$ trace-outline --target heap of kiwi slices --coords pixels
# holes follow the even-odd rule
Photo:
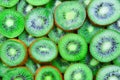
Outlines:
[[[0,0],[0,80],[120,80],[120,0]]]

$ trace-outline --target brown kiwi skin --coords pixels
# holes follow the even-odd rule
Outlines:
[[[55,67],[51,65],[45,65],[47,66],[43,66],[37,69],[35,74],[37,77],[38,72],[42,70],[43,68],[47,67],[51,67],[57,70],[59,73],[62,79],[63,80],[64,80],[62,75],[60,71]],[[36,76],[35,79],[36,80]]]
[[[54,22],[56,26],[64,31],[69,32],[71,32],[77,30],[79,28],[81,27],[76,28],[72,30],[65,30],[58,24],[56,20],[55,20],[54,21]],[[61,5],[59,3],[58,7],[57,5],[54,11],[54,19],[55,19],[55,13],[57,8]],[[84,24],[85,20],[84,21],[81,25],[82,26]],[[86,19],[87,14],[85,13],[86,14],[85,19]],[[63,1],[66,2],[70,2],[68,1]],[[62,4],[62,3],[61,2],[61,4]]]
[[[40,36],[40,37],[47,36],[47,35],[53,28],[54,27],[54,17],[52,17],[53,18],[53,24],[50,30],[44,35],[43,36]],[[30,12],[32,12],[34,9],[31,10],[30,12],[29,11],[27,15],[30,15]],[[26,19],[27,17],[25,17],[25,22],[27,22],[27,19]],[[38,9],[39,7],[36,8],[35,9]],[[27,31],[26,26],[25,29]],[[30,35],[33,35],[29,33]],[[39,38],[39,36],[37,38]],[[25,24],[26,25],[26,24]],[[35,37],[36,37],[36,36]]]
[[[32,55],[30,51],[32,46],[37,40],[34,40],[30,45],[28,49],[29,57],[35,62],[41,64],[51,64],[48,62],[41,62],[35,59]],[[45,38],[49,39],[46,37],[42,37],[42,38],[38,38],[39,40],[43,38]],[[59,55],[57,54],[55,58]],[[58,50],[57,48],[57,52],[58,54]],[[58,46],[56,45],[55,45],[56,47]],[[54,43],[52,40],[51,41]]]
[[[7,64],[3,61],[2,62],[7,65],[7,66],[13,68],[11,67],[16,67],[24,65],[27,61],[28,60],[27,47],[24,42],[20,41],[22,40],[14,39],[8,39],[10,40],[14,40],[21,43],[23,46],[24,44],[25,51],[26,49],[26,54],[24,60],[19,64],[15,66],[11,66]]]
[[[87,17],[90,22],[95,26],[101,27],[105,27],[111,24],[101,25],[100,25],[96,23],[93,22],[95,21],[92,21],[89,17],[88,13],[88,9],[90,5],[92,2],[91,0],[90,2],[86,8]],[[115,21],[112,23],[111,23],[112,25]]]

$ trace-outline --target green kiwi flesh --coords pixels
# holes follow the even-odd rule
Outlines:
[[[51,66],[45,66],[41,68],[37,71],[35,78],[35,80],[62,80],[62,78],[60,72],[55,68]]]
[[[85,9],[82,4],[81,4],[77,1],[66,1],[64,2],[63,2],[59,5],[56,7],[54,15],[55,19],[55,21],[56,25],[64,30],[69,31],[74,30],[80,27],[83,23],[86,17],[86,14]]]
[[[117,58],[113,60],[113,64],[119,66],[120,66],[120,56],[117,57]]]
[[[41,63],[49,62],[56,58],[58,54],[57,47],[55,43],[49,39],[45,37],[41,37],[43,38],[36,39],[31,45],[29,49],[29,51],[31,58]]]
[[[68,61],[78,61],[82,59],[86,56],[87,52],[87,44],[84,38],[81,36],[77,34],[71,33],[67,33],[69,34],[64,35],[60,40],[58,43],[58,47],[60,54],[62,58]]]
[[[20,1],[18,0],[0,0],[0,6],[7,7],[12,7],[18,3]]]
[[[61,37],[62,37],[67,33],[65,32],[59,28],[55,27],[48,33],[48,37],[56,43],[58,43]]]
[[[47,4],[50,0],[25,0],[30,4],[35,6],[39,6]]]
[[[91,1],[90,5],[88,7],[87,12],[90,19],[94,24],[101,25],[101,26],[108,25],[118,20],[116,19],[119,19],[120,17],[119,13],[120,15],[120,9],[119,5],[120,7],[120,2],[117,0],[94,0],[92,1]]]
[[[64,80],[93,80],[93,77],[91,69],[86,65],[81,63],[75,63],[77,64],[73,64],[68,67],[64,75]]]
[[[81,26],[78,30],[78,34],[79,34],[84,37],[87,43],[91,43],[90,42],[92,38],[98,31],[102,29],[102,28],[94,26],[87,20],[87,22],[86,20],[82,27]]]
[[[90,44],[90,52],[92,56],[96,59],[101,62],[109,62],[113,60],[119,56],[120,54],[119,49],[120,51],[120,34],[118,32],[111,30],[107,29],[109,30],[103,30],[97,33],[93,38]]]
[[[97,74],[96,79],[97,80],[120,80],[120,76],[119,78],[120,74],[120,67],[113,65],[110,65],[106,66],[100,69]]]
[[[30,35],[25,31],[17,37],[19,38],[18,39],[22,41],[28,46],[30,46],[30,45],[35,39],[36,38]]]
[[[9,38],[13,38],[16,37],[22,33],[24,29],[24,22],[25,24],[23,15],[18,12],[14,10],[8,9],[5,10],[0,13],[0,33],[4,36]]]
[[[0,46],[0,56],[2,61],[7,65],[12,67],[13,66],[17,66],[21,64],[27,57],[27,55],[26,51],[27,51],[24,45],[18,40],[12,39],[10,39],[6,41]]]
[[[33,36],[38,37],[44,36],[45,35],[52,29],[53,25],[53,17],[52,13],[49,9],[43,8],[38,8],[33,10],[27,15],[26,20],[26,26],[25,27],[27,32]]]
[[[11,69],[4,75],[2,80],[34,80],[33,77],[32,73],[25,67],[16,67],[18,68],[13,68]]]

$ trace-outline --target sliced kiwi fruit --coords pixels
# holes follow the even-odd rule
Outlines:
[[[7,7],[12,7],[18,3],[20,1],[18,0],[0,0],[0,6]]]
[[[9,38],[13,38],[16,37],[22,33],[24,29],[24,22],[25,24],[23,15],[18,12],[14,10],[8,9],[5,10],[0,13],[0,33],[4,36]]]
[[[59,72],[61,71],[57,71],[59,70],[52,66],[44,66],[40,68],[39,68],[36,73],[35,80],[63,80],[62,77],[61,73]]]
[[[47,4],[50,0],[25,0],[30,4],[35,6],[39,6]]]
[[[18,68],[13,68],[11,69],[4,75],[2,80],[34,80],[33,77],[32,73],[25,67],[16,67]]]
[[[98,71],[96,78],[96,80],[120,80],[120,67],[113,65],[107,65],[109,66],[105,66]]]
[[[67,33],[59,28],[55,27],[48,33],[48,37],[56,43],[58,43],[61,37],[62,37]]]
[[[17,5],[17,11],[23,14],[24,15],[25,15],[33,9],[33,6],[27,3],[26,0],[20,0],[20,1]]]
[[[24,43],[19,40],[15,39],[8,39],[10,40],[6,40],[0,47],[0,56],[2,61],[7,65],[11,67],[15,66],[22,65],[26,62],[27,58],[27,52],[26,54],[27,50]]]
[[[99,27],[97,27],[93,25],[87,20],[86,20],[82,27],[81,26],[78,30],[78,34],[79,34],[84,37],[87,43],[91,43],[90,42],[92,38],[96,33],[97,32],[103,29]]]
[[[23,33],[18,36],[18,40],[19,38],[22,42],[23,41],[28,47],[36,38],[30,35],[25,31]]]
[[[120,55],[115,59],[113,60],[113,64],[119,66],[120,68]]]
[[[103,30],[99,32],[95,35],[90,43],[90,51],[92,56],[96,59],[101,62],[109,62],[118,57],[120,54],[119,49],[120,51],[120,34],[118,32],[111,30],[107,29],[109,30]]]
[[[36,71],[40,66],[40,64],[36,63],[32,60],[29,58],[28,57],[27,63],[26,61],[25,65],[34,75]]]
[[[0,59],[0,77],[3,77],[5,74],[9,69],[9,67],[3,63],[2,62]]]
[[[0,45],[5,41],[8,39],[8,38],[4,36],[1,34],[0,35]]]
[[[116,21],[118,21],[116,20],[120,18],[120,17],[119,13],[120,15],[120,9],[119,5],[120,7],[120,2],[117,0],[92,0],[89,6],[88,7],[87,12],[90,19],[93,23],[99,25],[103,26],[108,25]]]
[[[52,65],[58,68],[62,74],[63,73],[64,73],[71,63],[72,62],[69,62],[65,60],[60,57],[57,57],[56,59],[52,61]]]
[[[88,66],[84,64],[80,63],[75,63],[77,64],[73,64],[68,67],[64,75],[64,80],[93,80],[93,77],[92,72]]]
[[[62,58],[68,61],[78,61],[82,59],[86,56],[87,50],[87,44],[84,38],[81,36],[77,34],[71,33],[67,33],[69,34],[64,35],[60,40],[58,43],[58,46],[60,54]]]
[[[83,23],[86,17],[86,14],[85,9],[82,4],[81,4],[77,1],[64,1],[66,2],[62,2],[61,4],[57,6],[54,13],[55,21],[56,25],[66,31],[76,30],[77,29],[81,26],[82,26]]]
[[[49,62],[56,58],[58,54],[58,52],[57,47],[55,43],[49,39],[45,37],[44,37],[37,39],[30,45],[29,50],[30,57],[34,60],[38,62],[43,63]]]
[[[51,9],[43,8],[38,8],[33,10],[27,15],[26,19],[26,23],[25,27],[27,32],[33,36],[38,37],[40,37],[45,35],[52,29],[53,25],[53,16],[51,11],[49,10]]]
[[[118,20],[114,23],[108,26],[108,29],[111,29],[116,31],[120,33],[120,19]]]

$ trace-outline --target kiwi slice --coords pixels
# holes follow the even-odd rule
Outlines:
[[[8,9],[5,10],[0,13],[0,33],[4,36],[9,38],[13,38],[16,37],[22,33],[24,29],[24,25],[25,21],[24,23],[24,17],[18,12],[14,10]]]
[[[116,31],[120,33],[120,19],[118,20],[114,23],[108,26],[108,29],[111,29]]]
[[[27,3],[26,0],[20,0],[20,1],[17,5],[17,11],[23,14],[24,15],[25,15],[33,9],[33,6]]]
[[[68,67],[64,75],[64,80],[93,80],[92,72],[88,66],[84,64],[78,63],[74,64],[73,64]]]
[[[41,63],[49,62],[56,58],[58,54],[57,48],[56,44],[49,39],[45,37],[44,37],[37,39],[30,45],[29,50],[30,57],[34,60]]]
[[[49,32],[48,37],[56,43],[58,43],[61,37],[62,37],[67,33],[59,28],[55,27]]]
[[[62,2],[59,6],[57,6],[54,14],[55,20],[56,25],[64,30],[69,31],[77,29],[82,25],[86,17],[86,14],[85,9],[82,4],[81,4],[77,1],[64,1],[66,2]]]
[[[19,38],[22,42],[23,41],[28,47],[35,39],[36,38],[30,35],[25,31],[23,33],[18,36],[18,40]]]
[[[25,0],[30,4],[35,6],[39,6],[47,4],[50,0]]]
[[[101,62],[109,62],[118,57],[120,54],[119,49],[120,51],[120,34],[115,31],[111,30],[107,29],[109,30],[103,30],[97,33],[92,40],[90,44],[90,51],[92,56],[96,59]]]
[[[52,65],[58,68],[62,74],[63,73],[64,73],[71,63],[72,62],[69,62],[65,60],[60,57],[57,57],[56,59],[52,61]]]
[[[27,69],[28,68],[34,75],[36,71],[40,66],[41,65],[34,62],[34,61],[29,58],[28,59],[25,65],[26,65]]]
[[[13,68],[8,71],[3,77],[3,80],[34,80],[33,77],[32,73],[25,67],[16,67],[18,68]]]
[[[120,67],[113,65],[109,65],[107,66],[106,66],[100,69],[98,73],[97,72],[96,80],[120,80]]]
[[[62,75],[61,74],[55,67],[51,66],[42,66],[44,67],[39,68],[36,73],[35,80],[62,80]]]
[[[60,40],[58,43],[58,46],[60,54],[62,58],[68,61],[78,61],[82,59],[86,56],[87,50],[87,44],[84,38],[81,36],[77,34],[71,33],[67,33],[69,34],[64,35]]]
[[[27,32],[33,36],[38,37],[44,36],[45,35],[52,29],[53,25],[53,17],[52,13],[49,9],[43,8],[38,8],[33,10],[27,15],[26,20],[26,26],[25,27]]]
[[[88,15],[90,19],[93,23],[98,25],[102,25],[102,26],[110,24],[114,22],[118,19],[120,18],[120,14],[119,16],[120,12],[120,8],[119,5],[120,7],[120,2],[117,0],[92,0],[89,6],[88,5],[87,13],[88,11]]]
[[[113,60],[113,64],[119,66],[120,68],[120,55],[115,59]]]
[[[21,65],[25,63],[27,58],[27,52],[26,54],[27,50],[24,44],[24,43],[19,40],[15,39],[8,39],[10,40],[6,40],[0,47],[0,56],[2,61],[9,66],[12,66],[10,67],[15,66]]]
[[[4,36],[1,34],[0,35],[0,45],[5,41],[8,39],[8,38]]]
[[[2,63],[0,59],[0,77],[3,77],[5,74],[9,69],[9,67],[3,63]]]
[[[18,0],[0,0],[0,6],[7,7],[12,7],[18,3],[20,1]]]
[[[78,29],[78,34],[79,34],[84,37],[87,43],[91,43],[90,42],[92,38],[96,33],[97,32],[101,30],[103,28],[97,27],[93,25],[87,20],[86,20],[82,27]]]

